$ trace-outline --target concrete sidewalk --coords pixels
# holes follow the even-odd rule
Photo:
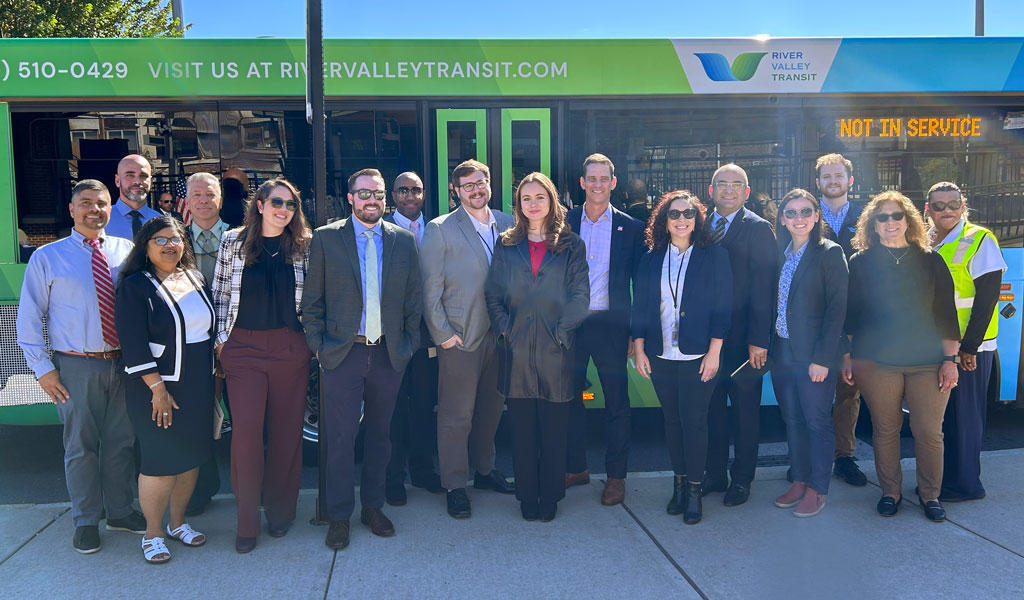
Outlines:
[[[706,498],[704,520],[694,527],[664,513],[672,478],[666,473],[629,475],[626,504],[609,508],[599,505],[601,482],[569,490],[554,523],[523,522],[514,498],[470,489],[474,517],[456,522],[444,513],[444,498],[411,488],[407,507],[384,507],[398,530],[395,538],[379,539],[354,520],[350,548],[336,553],[322,545],[327,528],[309,525],[316,494],[305,490],[300,497],[300,520],[285,538],[262,537],[256,550],[242,557],[233,551],[235,509],[230,496],[220,496],[208,512],[191,522],[211,540],[197,550],[168,543],[174,559],[162,566],[144,564],[139,546],[141,536],[101,530],[102,552],[84,557],[71,549],[72,526],[68,504],[0,506],[0,598],[431,598],[778,598],[798,596],[825,598],[1024,598],[1024,450],[987,452],[982,461],[988,497],[980,501],[946,505],[949,521],[939,524],[926,520],[914,496],[913,460],[904,460],[904,500],[897,518],[883,519],[874,512],[879,493],[871,462],[861,462],[872,484],[860,489],[835,481],[821,516],[801,520],[771,504],[787,487],[784,467],[760,468],[748,504],[725,508],[718,493]]]

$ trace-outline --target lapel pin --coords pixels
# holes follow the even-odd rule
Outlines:
[[[617,229],[617,231],[623,231],[623,227],[622,226],[618,226]]]

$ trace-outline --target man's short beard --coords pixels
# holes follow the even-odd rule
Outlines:
[[[145,204],[148,193],[149,192],[133,193],[126,189],[121,189],[120,192],[123,197],[131,201],[131,202]]]
[[[821,190],[823,196],[830,198],[838,198],[848,194],[848,188],[844,189],[838,194],[833,194],[829,193],[827,186]]]
[[[356,217],[362,222],[371,224],[371,225],[375,224],[382,219],[383,216],[382,211],[378,211],[375,215],[369,216],[367,215],[365,210],[360,210],[356,212]]]

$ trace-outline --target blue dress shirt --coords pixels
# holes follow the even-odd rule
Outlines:
[[[80,232],[73,230],[70,236],[41,247],[32,254],[25,271],[17,317],[17,338],[28,365],[38,378],[55,368],[49,356],[43,332],[43,322],[45,318],[50,342],[49,346],[53,351],[96,352],[114,350],[103,339],[98,303],[91,265],[93,249]],[[111,280],[117,285],[120,271],[133,246],[130,241],[101,232],[102,248],[110,268]]]
[[[132,218],[126,214],[133,210],[126,202],[120,200],[112,207],[109,221],[105,228],[105,233],[110,236],[115,236],[131,240],[135,239],[132,232]],[[146,205],[143,205],[138,211],[142,216],[142,224],[155,217],[163,216],[162,214]]]
[[[834,213],[825,202],[821,202],[820,205],[822,216],[827,224],[831,227],[832,231],[838,236],[842,227],[842,224],[848,214],[850,206],[849,202],[845,203],[841,209],[838,212]]]
[[[353,217],[352,221],[354,228],[360,270],[363,305],[358,335],[365,335],[366,317],[366,288],[365,255],[367,239],[365,233],[368,229],[374,231],[373,241],[376,247],[377,253],[378,287],[378,297],[383,301],[380,292],[380,287],[382,287],[383,253],[382,226],[380,220],[370,229],[366,228],[363,224]]]
[[[788,305],[788,298],[793,278],[808,243],[807,241],[798,249],[794,251],[791,242],[785,252],[786,259],[780,273],[778,295],[776,332],[781,338],[789,339],[788,325],[786,312]]]

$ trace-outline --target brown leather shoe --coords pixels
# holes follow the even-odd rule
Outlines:
[[[349,544],[350,525],[349,520],[343,520],[341,521],[330,521],[329,528],[325,541],[325,543],[329,548],[337,550],[345,549]]]
[[[623,502],[625,494],[625,480],[618,478],[611,478],[609,477],[606,482],[604,490],[602,494],[601,502],[603,505],[610,506]]]
[[[248,537],[236,536],[235,548],[237,553],[242,554],[246,554],[252,551],[257,545],[257,537]]]
[[[590,483],[590,479],[589,470],[585,470],[579,473],[567,473],[565,477],[565,486],[568,490],[569,487],[580,485],[586,485]]]
[[[396,533],[393,524],[384,514],[380,508],[362,508],[360,516],[361,523],[368,526],[373,534],[380,537],[391,537]]]

